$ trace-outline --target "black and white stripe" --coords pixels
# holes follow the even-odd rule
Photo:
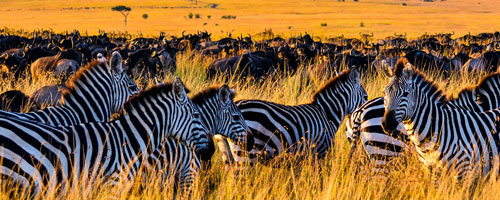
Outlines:
[[[49,107],[42,110],[28,113],[16,113],[0,111],[0,115],[10,117],[16,117],[45,123],[56,126],[67,126],[91,122],[104,122],[109,121],[113,113],[120,112],[124,103],[130,96],[139,92],[139,89],[136,84],[127,74],[123,72],[122,59],[118,52],[114,52],[111,57],[109,66],[103,58],[101,61],[94,61],[85,67],[81,68],[67,84],[68,91],[65,91],[62,97],[62,106],[56,107]]]
[[[348,119],[346,124],[347,128],[346,133],[347,137],[353,148],[351,152],[356,148],[358,138],[362,143],[364,150],[374,165],[373,168],[375,172],[386,172],[386,166],[392,158],[400,156],[403,151],[409,148],[407,134],[403,124],[399,124],[397,130],[390,133],[385,133],[382,129],[382,119],[385,112],[383,98],[381,97],[369,101],[357,108]],[[496,72],[488,75],[481,80],[477,85],[463,89],[458,95],[458,97],[450,100],[450,104],[456,105],[468,110],[479,112],[499,108],[500,98],[500,73]]]
[[[168,181],[173,179],[174,183],[174,192],[178,188],[182,191],[188,191],[194,182],[196,177],[199,173],[201,168],[201,164],[199,159],[194,150],[184,143],[172,138],[167,138],[161,149],[158,149],[149,156],[148,162],[150,171],[155,172],[153,175],[159,174],[162,183],[167,183]]]
[[[236,93],[226,85],[219,87],[210,87],[196,94],[192,99],[193,103],[198,107],[201,115],[201,121],[203,126],[211,136],[218,134],[231,139],[235,144],[253,146],[253,137],[246,132],[248,128],[238,107],[234,104],[233,99]],[[172,170],[176,176],[175,180],[179,180],[180,189],[184,191],[189,189],[195,177],[198,173],[200,167],[198,158],[193,155],[188,149],[182,148],[176,150],[172,148],[173,144],[170,142],[162,149],[157,150],[150,158],[151,166],[161,171]],[[171,177],[172,173],[163,173],[165,176],[161,179],[166,180]],[[209,160],[211,156],[212,152],[205,158],[199,158],[204,160]],[[173,166],[173,169],[168,168]],[[209,145],[214,144],[210,142]],[[210,147],[211,150],[215,148]]]
[[[453,169],[457,172],[460,179],[469,174],[476,174],[473,172],[480,172],[484,175],[491,171],[498,173],[499,159],[498,150],[500,144],[495,123],[500,117],[500,109],[483,112],[473,112],[450,103],[440,90],[420,72],[416,71],[408,64],[396,65],[395,73],[385,89],[385,108],[386,112],[382,121],[382,128],[389,131],[395,130],[399,123],[404,122],[406,128],[422,162],[426,166],[438,169]]]
[[[92,181],[97,177],[118,177],[120,171],[124,172],[132,180],[143,162],[149,155],[160,148],[167,137],[172,137],[180,141],[184,141],[198,153],[203,154],[208,152],[208,134],[201,124],[200,114],[197,108],[188,97],[180,79],[176,79],[173,83],[151,88],[130,99],[125,105],[125,113],[113,121],[109,122],[83,124],[70,127],[58,127],[16,118],[0,117],[0,158],[2,162],[0,169],[0,174],[7,178],[27,187],[33,186],[34,191],[38,194],[46,187],[53,190],[60,182],[63,186],[62,191],[66,191],[68,183],[73,185],[80,177]]]
[[[236,103],[243,114],[246,123],[250,128],[255,140],[255,144],[249,155],[245,154],[238,146],[223,138],[216,138],[219,147],[224,154],[223,160],[227,163],[240,162],[256,162],[255,158],[260,157],[260,159],[269,159],[284,153],[302,153],[311,150],[320,158],[324,156],[333,146],[335,134],[344,117],[364,102],[366,101],[367,96],[366,92],[360,83],[359,73],[356,68],[344,72],[331,80],[314,95],[313,103],[294,106],[288,106],[260,100],[243,100]]]

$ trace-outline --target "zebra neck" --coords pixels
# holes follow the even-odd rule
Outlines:
[[[201,116],[201,120],[202,124],[207,131],[208,129],[209,134],[212,136],[217,133],[217,125],[218,123],[216,119],[217,111],[217,107],[216,109],[215,104],[211,104],[208,100],[200,104],[196,104],[196,106],[198,106]]]
[[[329,92],[320,94],[316,97],[316,99],[312,104],[319,106],[325,113],[326,114],[328,119],[336,124],[337,127],[342,122],[344,118],[347,113],[347,109],[346,107],[348,103],[349,102],[343,102],[342,103],[343,99],[347,99],[349,98],[345,97],[346,93],[343,91],[338,91],[341,89],[337,88],[332,88],[328,90],[330,91]]]
[[[109,95],[107,95],[92,93],[93,97],[88,96],[93,92],[89,92],[86,94],[78,89],[73,92],[76,94],[67,95],[63,97],[63,106],[72,111],[73,114],[76,115],[77,123],[102,122],[109,121],[112,113],[112,109],[109,104],[111,101]]]
[[[412,116],[406,121],[405,120],[406,127],[411,139],[420,151],[425,152],[433,152],[439,148],[439,144],[444,125],[446,120],[450,117],[446,111],[449,107],[447,105],[434,100],[427,97],[423,97],[417,101],[415,107],[417,108]]]

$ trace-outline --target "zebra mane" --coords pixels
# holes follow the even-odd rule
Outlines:
[[[336,76],[325,84],[319,89],[314,93],[313,98],[313,103],[317,101],[317,99],[322,93],[338,86],[340,83],[348,81],[350,77],[349,76],[351,70],[349,69],[347,70],[345,70],[340,74]]]
[[[78,80],[87,79],[84,75],[88,73],[91,71],[96,69],[97,68],[104,68],[102,69],[106,71],[108,66],[104,63],[100,63],[99,61],[95,60],[85,65],[87,66],[82,67],[72,76],[70,80],[68,80],[65,84],[67,88],[67,89],[63,91],[62,96],[63,99],[76,90],[76,88],[75,84]]]
[[[496,81],[500,80],[500,72],[494,72],[492,73],[491,73],[482,78],[478,83],[476,89],[483,90],[491,90],[490,86],[488,84],[492,81]]]
[[[450,100],[455,99],[460,99],[462,98],[471,96],[476,89],[477,86],[465,86],[459,91],[456,98],[454,98],[453,94],[450,94],[446,97]]]
[[[199,92],[194,96],[191,99],[194,104],[198,104],[198,105],[202,103],[206,100],[211,98],[217,95],[218,94],[221,87],[222,86],[215,85],[217,86],[212,86],[203,90],[204,91]],[[230,98],[233,99],[234,99],[235,94],[233,93],[231,93]]]
[[[403,57],[404,58],[400,58],[397,62],[394,68],[394,73],[396,77],[400,77],[403,71],[403,70],[408,62],[408,60],[407,59]]]
[[[436,94],[437,98],[436,98],[439,102],[443,103],[447,103],[450,101],[449,100],[446,95],[439,87],[435,82],[427,78],[425,74],[421,72],[417,69],[413,69],[414,73],[413,71],[414,80],[415,78],[419,83],[421,85],[425,85],[429,86],[426,89],[426,93],[431,94]],[[418,81],[419,78],[422,81]]]
[[[170,83],[164,83],[161,85],[156,85],[146,90],[141,91],[137,94],[133,96],[128,99],[124,106],[125,113],[129,111],[135,106],[143,103],[144,101],[145,100],[150,98],[151,97],[156,97],[162,94],[168,93],[172,91],[173,87],[173,83],[168,82]],[[185,88],[186,93],[189,93],[189,89]]]
[[[470,96],[470,95],[473,91],[482,90],[491,90],[490,86],[488,84],[492,81],[496,81],[500,80],[500,72],[494,72],[489,74],[484,77],[479,81],[478,80],[478,84],[470,86],[467,86],[461,89],[462,90],[458,93],[458,97],[456,98],[460,98],[462,96]],[[451,99],[452,95],[447,98]]]

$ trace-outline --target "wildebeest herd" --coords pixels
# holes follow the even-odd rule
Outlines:
[[[362,33],[360,38],[332,38],[322,41],[307,34],[287,39],[277,37],[257,42],[250,37],[226,38],[211,42],[210,34],[203,32],[176,37],[138,38],[109,37],[105,33],[95,36],[83,36],[79,33],[59,34],[48,32],[36,32],[30,38],[12,35],[0,35],[2,85],[9,78],[15,79],[30,78],[33,82],[49,74],[60,78],[65,83],[43,87],[30,97],[17,90],[7,91],[0,95],[0,144],[1,176],[38,195],[45,190],[57,190],[62,193],[77,189],[73,185],[82,178],[91,181],[96,177],[105,177],[106,183],[115,184],[124,178],[131,181],[141,170],[148,169],[164,174],[164,181],[174,176],[176,188],[187,191],[201,169],[200,161],[209,161],[215,149],[214,140],[221,151],[225,164],[264,162],[284,154],[311,152],[320,159],[332,149],[334,138],[345,117],[349,115],[346,133],[354,151],[358,140],[362,140],[363,148],[375,165],[374,170],[383,173],[391,159],[412,145],[426,166],[456,169],[460,179],[469,174],[497,172],[499,168],[500,94],[500,72],[496,72],[500,61],[500,32],[469,35],[452,39],[453,34],[424,35],[414,40],[407,40],[405,35],[395,35],[382,40],[374,40],[372,35]],[[176,56],[178,52],[219,58],[206,67],[206,77],[210,79],[217,76],[254,78],[256,82],[284,74],[292,74],[302,70],[310,76],[320,73],[330,73],[333,77],[313,95],[311,103],[291,106],[260,100],[242,100],[234,102],[235,91],[226,85],[207,88],[189,98],[187,89],[179,78],[141,91],[133,78],[151,79],[176,71]],[[457,98],[447,96],[423,73],[432,70],[440,71],[446,77],[450,71],[483,71],[489,74],[474,87],[464,88]],[[367,94],[361,83],[361,75],[374,68],[382,71],[391,79],[384,91],[386,96],[367,101]],[[22,113],[26,106],[32,112]]]

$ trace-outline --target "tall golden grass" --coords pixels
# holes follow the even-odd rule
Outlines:
[[[337,132],[334,147],[324,160],[316,160],[309,156],[300,160],[296,157],[290,157],[276,161],[275,165],[284,167],[275,167],[271,164],[256,164],[253,168],[244,167],[239,176],[235,176],[235,169],[224,165],[219,151],[214,155],[211,168],[201,172],[192,188],[191,198],[196,199],[500,199],[498,192],[500,182],[495,179],[488,180],[469,178],[460,183],[455,180],[453,172],[445,173],[433,180],[430,171],[423,167],[414,153],[409,153],[401,159],[395,159],[389,173],[383,176],[372,173],[364,152],[359,147],[349,163],[348,156],[350,147],[345,135],[345,127],[343,124]],[[236,100],[253,98],[269,100],[274,102],[292,105],[311,102],[313,92],[331,77],[327,76],[319,77],[313,82],[308,82],[302,72],[256,83],[250,80],[228,80],[230,86],[235,87],[238,92]],[[155,176],[158,172],[150,169],[134,182],[124,182],[114,186],[104,186],[100,177],[95,183],[81,182],[81,190],[71,192],[62,197],[68,199],[105,199],[117,194],[119,199],[168,199],[173,197],[172,184],[162,184]],[[163,81],[172,81],[174,76],[179,76],[192,91],[191,95],[210,85],[222,83],[223,78],[219,77],[214,80],[206,80],[205,69],[212,59],[186,53],[178,56],[178,68],[176,74],[163,77]],[[446,93],[457,93],[461,87],[475,83],[482,75],[461,75],[454,72],[449,80],[444,80],[435,73],[429,73],[429,77],[435,80]],[[382,90],[388,79],[381,73],[371,71],[362,77],[362,83],[371,99],[384,95]],[[1,85],[0,92],[11,89],[18,89],[30,94],[43,85],[55,83],[55,79],[49,77],[34,84],[27,80],[15,81],[11,78]],[[0,198],[7,198],[13,186],[2,182],[0,193]],[[47,191],[46,199],[55,199],[59,198],[54,191]],[[25,198],[24,193],[16,193],[13,198]],[[152,84],[148,81],[145,86]]]

